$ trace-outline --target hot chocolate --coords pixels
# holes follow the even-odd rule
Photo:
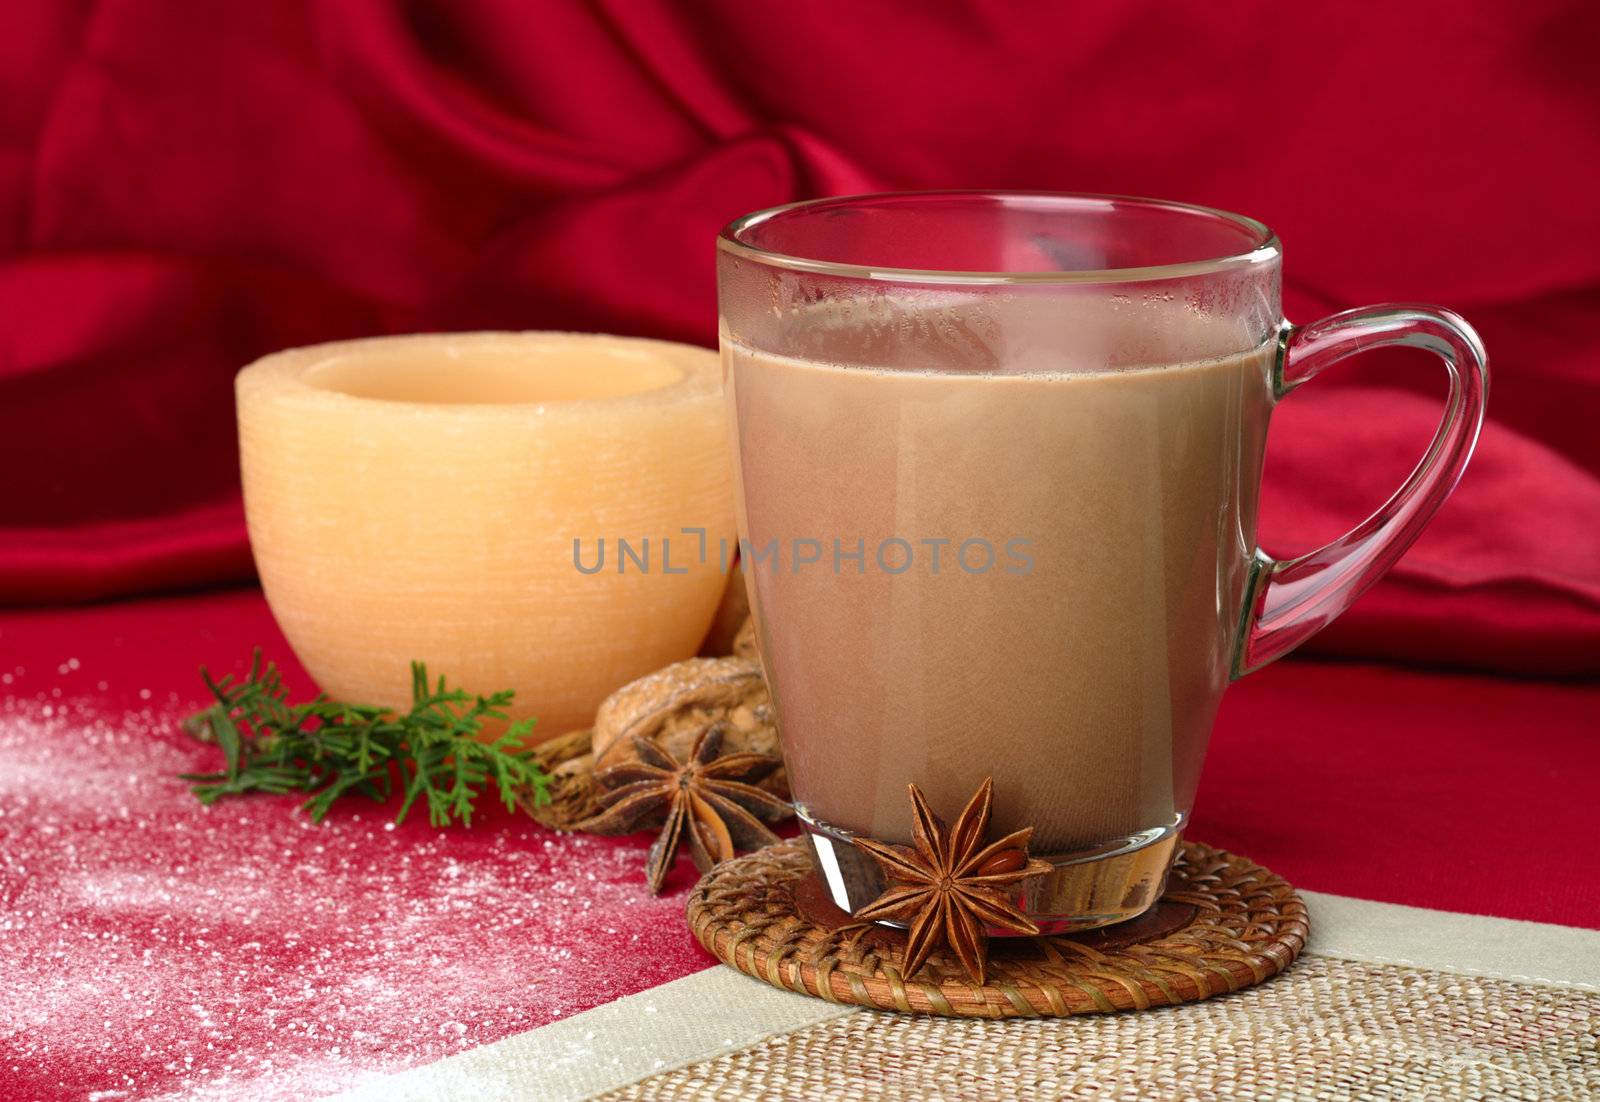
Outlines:
[[[951,816],[985,775],[995,778],[995,834],[1032,824],[1035,853],[1060,854],[1177,823],[1190,804],[1238,631],[1255,527],[1260,468],[1270,404],[1271,341],[1247,353],[1188,360],[1195,348],[1241,346],[1227,334],[1196,335],[1176,305],[1153,326],[1147,316],[1080,315],[1056,320],[1103,336],[1104,351],[1063,364],[1017,344],[999,350],[959,324],[922,369],[874,367],[869,349],[850,363],[780,357],[724,339],[724,367],[737,421],[737,463],[749,575],[796,801],[812,823],[889,840],[908,839],[906,783],[915,780],[936,810]]]

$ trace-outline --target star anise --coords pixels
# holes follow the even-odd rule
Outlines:
[[[878,898],[856,911],[854,917],[866,920],[890,919],[909,922],[902,974],[908,979],[920,970],[935,946],[941,942],[955,954],[971,981],[981,986],[985,976],[988,925],[1032,936],[1041,932],[1003,889],[1052,870],[1048,863],[1027,857],[1032,827],[1016,831],[984,847],[983,840],[992,811],[992,779],[986,779],[961,813],[952,830],[931,811],[917,785],[908,785],[914,810],[913,837],[915,849],[858,837],[854,843],[876,861],[891,884]]]
[[[687,761],[681,762],[652,739],[634,735],[632,742],[637,758],[597,772],[596,779],[607,791],[600,801],[601,811],[576,825],[575,829],[602,834],[626,834],[653,820],[665,817],[658,838],[649,851],[646,872],[651,893],[659,893],[685,833],[688,837],[693,860],[702,873],[740,851],[778,842],[777,836],[762,822],[762,818],[780,819],[791,813],[790,804],[754,785],[783,764],[776,756],[750,752],[720,756],[724,735],[721,723],[709,725],[693,742]]]

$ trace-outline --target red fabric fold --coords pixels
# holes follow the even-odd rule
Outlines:
[[[75,602],[174,588],[176,578],[187,588],[224,583],[253,575],[240,502],[237,498],[161,515],[56,528],[10,529],[11,542],[0,550],[0,572],[22,603],[41,604]]]
[[[245,362],[275,348],[369,333],[484,327],[557,327],[714,340],[712,236],[725,220],[752,208],[824,193],[941,186],[1025,187],[1152,194],[1239,209],[1272,223],[1287,243],[1286,305],[1295,321],[1382,300],[1438,300],[1480,326],[1495,363],[1490,425],[1458,494],[1396,571],[1311,646],[1333,653],[1573,675],[1600,674],[1600,445],[1589,424],[1600,397],[1600,204],[1600,93],[1587,56],[1600,16],[1577,0],[1525,9],[1467,3],[1443,21],[1424,9],[1385,7],[1379,20],[1293,7],[1228,18],[1149,2],[1028,9],[997,3],[944,9],[902,0],[779,8],[720,0],[698,5],[355,2],[156,6],[125,0],[82,6],[23,0],[0,9],[0,602],[83,600],[248,576],[238,505],[230,377]],[[1311,549],[1380,504],[1420,453],[1438,418],[1438,368],[1397,353],[1362,357],[1286,401],[1273,427],[1263,543],[1280,555]]]

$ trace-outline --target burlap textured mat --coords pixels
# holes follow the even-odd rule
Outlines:
[[[979,1099],[989,1102],[1053,1099],[1095,1102],[1318,1100],[1322,1102],[1409,1102],[1429,1099],[1510,1102],[1579,1102],[1600,1098],[1600,994],[1397,966],[1308,957],[1274,983],[1191,1006],[1077,1019],[964,1020],[882,1013],[852,1013],[770,1038],[750,1047],[654,1075],[604,1096],[607,1101],[720,1102],[743,1100],[894,1102]]]
[[[700,882],[687,903],[688,924],[709,951],[738,970],[779,987],[841,1003],[891,1010],[976,1018],[1062,1016],[1170,1006],[1262,984],[1288,966],[1303,948],[1309,929],[1305,906],[1289,884],[1254,863],[1198,843],[1184,843],[1161,902],[1134,922],[1078,935],[991,940],[988,980],[981,988],[967,982],[955,961],[936,955],[916,979],[904,979],[898,968],[900,942],[895,932],[853,922],[829,901],[812,874],[804,840],[795,839],[716,867]]]

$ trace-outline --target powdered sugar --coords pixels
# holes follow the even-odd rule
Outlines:
[[[294,811],[292,798],[249,797],[202,808],[175,774],[216,767],[218,754],[179,733],[177,702],[107,715],[94,698],[40,697],[0,702],[0,1097],[201,1098],[307,1097],[470,1048],[683,975],[710,962],[683,926],[681,889],[656,900],[645,892],[641,868],[648,838],[612,839],[555,835],[520,817],[490,811],[472,830],[433,831],[420,816],[395,830],[391,809],[362,804],[337,811],[320,827]],[[678,890],[693,880],[685,867],[672,883]]]

